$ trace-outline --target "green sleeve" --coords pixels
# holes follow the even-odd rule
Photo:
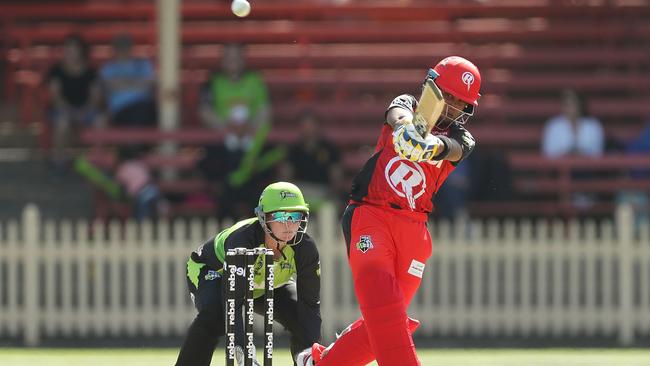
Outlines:
[[[214,249],[218,260],[223,263],[225,259],[225,253],[226,249],[229,249],[226,241],[230,235],[238,229],[242,227],[250,224],[258,220],[255,218],[250,218],[238,222],[229,228],[222,231],[215,237],[214,242]]]
[[[254,86],[252,89],[254,93],[252,109],[257,113],[261,110],[260,109],[268,105],[269,104],[269,100],[267,87],[265,82],[260,74],[256,73],[254,79]]]

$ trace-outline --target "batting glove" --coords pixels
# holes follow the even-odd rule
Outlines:
[[[412,123],[399,126],[393,133],[393,142],[396,153],[402,158],[414,162],[424,162],[432,160],[444,149],[444,142],[439,138],[428,133],[426,138],[421,137]]]

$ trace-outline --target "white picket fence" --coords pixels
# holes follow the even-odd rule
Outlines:
[[[579,336],[604,335],[617,336],[622,345],[632,344],[636,336],[650,334],[650,225],[646,222],[635,230],[631,208],[621,207],[613,222],[511,221],[459,221],[453,225],[443,223],[431,226],[435,252],[427,265],[421,288],[408,312],[422,322],[419,334],[449,336]],[[107,228],[82,221],[41,221],[37,207],[28,205],[21,220],[0,224],[0,337],[23,337],[25,345],[36,346],[43,337],[80,336],[134,336],[183,335],[195,313],[186,290],[185,264],[188,253],[220,229],[215,221],[183,220],[160,224],[112,223]],[[338,220],[332,208],[326,206],[310,225],[310,232],[316,237],[321,255],[323,336],[327,342],[358,314]]]

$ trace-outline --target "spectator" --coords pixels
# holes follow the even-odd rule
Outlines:
[[[479,146],[475,148],[478,154],[474,154],[468,159],[467,176],[470,182],[471,201],[490,202],[503,202],[512,199],[513,185],[512,170],[505,152],[497,148],[493,148],[485,146]]]
[[[48,84],[52,102],[50,114],[54,129],[53,138],[53,151],[52,155],[54,163],[59,167],[72,158],[67,156],[66,149],[78,144],[79,133],[83,127],[98,126],[98,111],[99,89],[96,71],[89,65],[89,47],[79,35],[68,35],[63,42],[63,58],[50,69],[46,79]]]
[[[573,155],[595,157],[601,156],[604,150],[605,142],[603,128],[599,120],[589,115],[587,109],[585,100],[574,90],[563,90],[562,97],[562,113],[552,118],[546,123],[543,134],[542,151],[545,156],[549,158],[557,158],[568,155]]]
[[[470,165],[468,160],[463,164],[459,164],[457,168],[449,175],[445,185],[443,185],[435,196],[435,211],[436,217],[443,218],[449,220],[453,220],[460,216],[465,215],[467,211],[467,203],[470,193]]]
[[[649,119],[639,134],[631,141],[625,145],[625,149],[628,154],[650,154],[650,119]],[[650,171],[644,170],[633,174],[638,177],[650,177]]]
[[[217,209],[216,216],[221,219],[227,218],[240,219],[247,217],[257,204],[256,194],[274,179],[272,168],[286,155],[283,148],[268,149],[266,145],[266,138],[270,128],[267,122],[257,129],[254,136],[248,135],[248,118],[247,109],[233,108],[227,121],[224,142],[207,147],[203,158],[199,163],[199,169],[207,180],[211,182],[214,187],[217,199]]]
[[[575,156],[598,157],[602,155],[605,147],[605,141],[603,128],[599,120],[589,115],[585,100],[574,90],[563,90],[562,97],[562,114],[552,118],[547,122],[543,132],[542,151],[545,156],[552,159],[568,156]],[[573,192],[571,196],[572,203],[575,208],[582,210],[590,208],[595,203],[596,197],[592,194]],[[577,180],[594,178],[594,172],[574,172],[572,178]]]
[[[435,212],[437,217],[452,220],[468,214],[468,203],[472,202],[477,203],[489,202],[502,203],[510,201],[513,196],[513,179],[511,167],[503,151],[492,147],[479,145],[475,149],[474,153],[457,166],[455,170],[449,175],[446,182],[439,190],[435,196]]]
[[[220,71],[215,72],[203,89],[199,113],[203,124],[207,127],[224,130],[224,143],[208,146],[204,157],[199,164],[199,169],[206,178],[214,184],[217,201],[217,217],[222,218],[228,217],[236,219],[247,217],[257,203],[254,198],[259,191],[274,178],[271,169],[284,155],[284,149],[267,150],[266,140],[270,127],[270,105],[266,85],[259,73],[245,68],[244,45],[236,44],[224,45]]]
[[[617,195],[617,203],[621,204],[626,203],[631,205],[635,212],[635,228],[638,230],[642,222],[650,219],[650,197],[648,190],[630,189],[621,190]],[[626,145],[625,150],[628,155],[646,155],[650,154],[650,121],[648,121],[645,127],[638,136]],[[648,179],[650,176],[650,169],[633,169],[624,176],[630,179]]]
[[[317,208],[319,202],[328,197],[336,199],[346,197],[342,174],[340,153],[338,147],[324,137],[321,127],[322,123],[318,117],[312,111],[304,111],[299,117],[297,123],[299,134],[298,140],[289,147],[287,158],[281,166],[282,179],[287,179],[291,181],[297,181],[312,203],[312,208]]]
[[[166,213],[166,204],[158,187],[153,181],[149,167],[143,160],[143,151],[139,148],[124,148],[120,150],[120,161],[116,169],[115,175],[115,179],[122,187],[127,198],[131,200],[133,216],[138,220],[147,218],[154,219]]]
[[[258,72],[246,69],[244,51],[244,46],[239,44],[229,44],[224,46],[221,64],[221,70],[215,73],[203,88],[199,113],[202,123],[206,126],[213,128],[227,128],[230,116],[234,113],[246,114],[249,118],[245,126],[251,136],[253,130],[270,121],[270,104],[266,84]]]
[[[150,170],[143,158],[144,150],[139,147],[124,147],[120,152],[119,160],[113,174],[108,173],[82,155],[76,158],[74,164],[75,171],[100,191],[106,194],[113,201],[128,201],[132,203],[131,213],[138,220],[149,218],[154,219],[168,214],[168,203],[164,200],[158,187],[153,181]]]
[[[127,35],[118,35],[113,40],[114,58],[103,66],[100,71],[101,80],[112,125],[124,127],[147,126],[157,126],[157,112],[154,89],[155,83],[155,74],[153,65],[149,59],[137,58],[132,54],[132,39]]]

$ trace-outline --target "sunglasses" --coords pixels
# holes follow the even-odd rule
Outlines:
[[[300,212],[292,212],[276,211],[278,212],[273,212],[269,214],[272,219],[268,221],[270,221],[285,223],[290,222],[295,223],[300,221],[304,218],[304,213]]]

